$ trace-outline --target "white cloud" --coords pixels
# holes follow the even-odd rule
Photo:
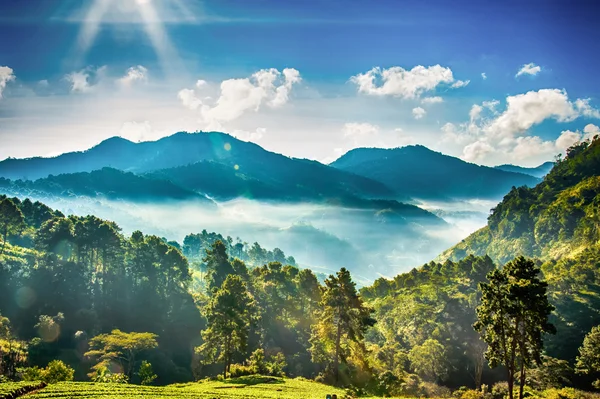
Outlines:
[[[464,147],[463,152],[461,158],[467,161],[472,162],[479,162],[484,161],[487,155],[495,151],[491,145],[484,141],[479,140]]]
[[[79,71],[76,71],[66,75],[65,78],[71,85],[71,92],[76,93],[86,93],[92,91],[98,83],[98,82],[104,75],[106,71],[106,66],[103,66],[96,69],[89,67]]]
[[[395,127],[394,132],[401,133],[403,132],[403,129],[401,128],[396,128]]]
[[[442,97],[438,96],[433,96],[435,97],[426,97],[421,100],[422,104],[432,104],[441,103],[444,101]]]
[[[515,77],[518,77],[525,74],[533,76],[537,75],[541,70],[541,67],[533,63],[528,63],[530,64],[524,64],[521,68],[517,73]]]
[[[235,120],[248,111],[258,111],[263,104],[273,108],[281,107],[289,101],[289,95],[294,85],[301,81],[300,73],[292,68],[286,68],[281,72],[276,69],[272,68],[258,71],[249,78],[229,79],[221,82],[218,99],[209,105],[210,96],[201,100],[194,89],[183,89],[178,93],[178,97],[184,106],[193,110],[200,110],[202,120],[209,125],[214,125]],[[208,84],[204,81],[200,80],[196,82],[196,89],[202,89]]]
[[[600,119],[600,112],[598,109],[594,109],[589,103],[591,99],[577,99],[574,104],[575,104],[575,108],[579,111],[581,115],[586,116],[584,117],[596,118]]]
[[[537,91],[532,91],[522,94],[506,97],[507,107],[504,112],[489,124],[486,129],[493,135],[502,136],[512,136],[525,133],[529,128],[542,122],[547,119],[554,119],[559,122],[567,122],[572,121],[581,116],[598,116],[598,110],[594,109],[589,105],[589,101],[579,99],[574,102],[569,101],[566,91],[555,89],[544,89]]]
[[[412,109],[412,113],[415,119],[422,119],[426,114],[426,113],[425,109],[418,107]]]
[[[469,114],[471,122],[473,122],[479,119],[483,110],[483,106],[477,105],[479,104],[474,104],[471,109]]]
[[[379,132],[379,126],[368,123],[345,123],[342,130],[345,137],[360,138],[368,136],[373,136]]]
[[[433,90],[441,84],[452,84],[452,87],[461,87],[469,83],[461,81],[455,81],[451,68],[443,67],[438,64],[433,66],[425,67],[420,65],[416,66],[409,70],[397,66],[386,69],[376,67],[365,73],[359,74],[351,77],[350,81],[356,84],[360,93],[371,95],[383,96],[388,95],[409,99],[418,98],[424,93]],[[381,84],[376,83],[380,80]]]
[[[7,66],[0,66],[0,100],[2,97],[3,92],[6,87],[8,82],[15,80],[15,75],[13,69]]]
[[[48,80],[44,80],[46,79],[38,81],[38,85],[41,87],[48,87],[49,85],[49,84]]]
[[[254,142],[258,141],[263,138],[263,137],[266,132],[266,128],[258,128],[253,132],[242,130],[233,130],[230,134],[240,140],[250,142]]]
[[[141,65],[136,65],[138,66],[133,66],[129,68],[126,72],[125,76],[122,77],[117,81],[121,84],[125,86],[129,86],[138,81],[145,82],[148,80],[148,69]]]
[[[203,103],[197,96],[194,90],[190,89],[183,89],[178,92],[178,98],[181,102],[183,106],[192,110],[197,110]]]
[[[467,86],[470,82],[470,80],[462,81],[463,80],[458,80],[452,84],[451,87],[454,88],[459,88]]]
[[[585,133],[584,138],[585,139],[593,139],[596,135],[600,135],[600,127],[597,126],[592,124],[589,124],[584,127],[583,132]]]
[[[485,72],[481,73],[481,76],[483,80],[486,80],[487,78],[487,76]]]

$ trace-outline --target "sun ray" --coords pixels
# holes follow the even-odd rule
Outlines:
[[[99,30],[102,19],[110,7],[114,0],[95,0],[87,12],[78,39],[78,45],[79,57],[83,58],[95,40]]]

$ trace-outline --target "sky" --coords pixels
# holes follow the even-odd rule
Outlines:
[[[154,140],[181,131],[222,131],[285,155],[330,162],[355,147],[394,147],[417,144],[485,166],[509,163],[531,167],[552,159],[575,142],[600,134],[600,24],[600,3],[593,0],[450,1],[354,0],[0,0],[0,159],[55,155],[89,148],[110,137],[120,136],[136,142]]]

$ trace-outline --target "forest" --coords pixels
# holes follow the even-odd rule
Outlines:
[[[157,385],[261,375],[301,377],[347,389],[348,395],[410,396],[480,398],[526,397],[549,391],[562,398],[580,391],[555,391],[568,387],[589,391],[600,385],[600,241],[599,206],[600,139],[573,146],[537,187],[513,189],[491,213],[485,233],[491,237],[487,244],[481,242],[481,231],[461,242],[446,255],[392,279],[379,278],[370,286],[358,288],[347,268],[325,277],[298,266],[293,256],[206,230],[186,236],[182,243],[138,231],[125,236],[116,223],[95,217],[66,216],[37,201],[0,197],[0,378],[7,381],[86,381]],[[484,246],[492,248],[489,257]]]

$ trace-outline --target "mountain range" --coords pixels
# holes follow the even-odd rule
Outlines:
[[[477,165],[418,146],[411,146],[388,150],[361,148],[352,150],[330,165],[325,165],[315,161],[293,158],[268,151],[253,143],[241,141],[227,134],[216,132],[191,134],[181,132],[155,141],[136,143],[117,137],[110,138],[86,151],[68,153],[52,158],[7,159],[0,162],[0,177],[13,180],[32,181],[36,183],[16,183],[17,188],[27,187],[42,191],[103,194],[115,198],[133,199],[150,197],[158,200],[164,194],[165,199],[193,197],[195,193],[221,200],[240,198],[285,201],[329,201],[354,202],[357,198],[396,200],[409,203],[412,198],[437,199],[499,198],[515,186],[533,186],[540,180],[529,174]],[[134,186],[147,188],[134,193],[127,189]],[[12,183],[5,181],[1,184],[6,187]],[[153,181],[157,189],[149,189]],[[75,175],[70,178],[56,175]]]
[[[555,163],[554,162],[548,161],[536,167],[530,168],[522,167],[514,165],[507,164],[496,166],[494,168],[506,171],[511,172],[526,174],[539,178],[543,178],[547,174],[548,174],[553,167]]]
[[[391,149],[369,148],[359,148],[350,151],[331,164],[335,168],[360,175],[383,183],[395,191],[412,198],[429,199],[459,199],[482,198],[491,199],[501,197],[514,186],[532,186],[538,183],[539,179],[527,174],[513,172],[469,163],[457,158],[442,154],[431,150],[423,146],[418,145]]]

